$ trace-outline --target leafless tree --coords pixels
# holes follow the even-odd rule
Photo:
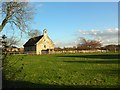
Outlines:
[[[115,51],[113,52],[119,51],[119,45],[109,44],[111,45],[106,45],[104,48],[109,51]]]
[[[86,40],[85,38],[81,38],[81,44],[78,44],[77,47],[79,49],[89,50],[93,50],[101,47],[101,45],[100,41],[92,40]]]
[[[2,12],[1,10],[2,16],[2,22],[0,26],[0,33],[7,24],[8,22],[10,24],[12,28],[15,26],[20,30],[22,31],[26,31],[28,28],[28,24],[29,26],[30,22],[33,18],[33,11],[31,7],[30,9],[29,2],[16,2],[10,1],[12,2],[2,2]]]
[[[41,34],[40,30],[36,29],[32,29],[34,30],[30,30],[28,33],[29,38],[31,38],[36,37],[41,35]]]
[[[2,2],[2,5],[0,2],[0,4],[2,8],[0,8],[0,15],[2,15],[2,19],[0,19],[1,20],[0,25],[0,33],[4,28],[5,26],[9,24],[13,30],[17,28],[19,30],[25,32],[30,29],[29,28],[29,27],[33,18],[34,10],[33,12],[33,7],[30,6],[29,2],[20,2],[20,0],[16,2],[10,0],[10,2]],[[2,68],[3,73],[2,71],[3,76],[2,78],[4,82],[3,86],[5,83],[6,80],[7,82],[7,78],[6,78],[9,73],[9,77],[12,78],[14,78],[15,75],[22,71],[24,64],[20,64],[22,65],[16,69],[14,68],[14,64],[18,63],[21,60],[23,60],[23,57],[21,58],[18,57],[15,62],[11,63],[12,57],[13,56],[8,54],[10,53],[3,53],[2,58],[2,62],[3,70]],[[11,46],[16,45],[19,41],[18,39],[14,37],[9,37],[11,38],[6,38],[5,48],[7,46]],[[10,58],[7,57],[9,56]]]
[[[6,39],[6,45],[7,47],[11,47],[16,45],[20,42],[19,41],[15,36],[14,38],[13,36]]]

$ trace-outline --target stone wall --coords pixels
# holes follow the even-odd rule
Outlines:
[[[61,53],[88,53],[101,52],[108,52],[105,50],[63,50],[59,51],[54,51],[54,54]]]

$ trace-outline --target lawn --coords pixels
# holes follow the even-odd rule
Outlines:
[[[3,81],[3,87],[9,87],[22,88],[27,87],[31,88],[57,87],[67,87],[67,88],[71,87],[86,88],[97,87],[102,88],[102,87],[106,88],[113,87],[118,87],[118,63],[119,65],[118,58],[118,54],[116,53],[100,53],[86,54],[81,53],[77,54],[65,54],[45,55],[12,55],[8,56],[9,63],[13,63],[12,67],[8,67],[6,66],[7,71],[5,76],[7,80]],[[20,71],[18,70],[21,69]]]

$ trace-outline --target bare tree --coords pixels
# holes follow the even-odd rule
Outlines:
[[[20,42],[19,41],[15,36],[14,38],[13,36],[6,39],[6,45],[7,47],[11,47],[16,45]]]
[[[33,9],[28,5],[30,5],[29,2],[14,2],[10,0],[12,2],[2,2],[2,4],[0,4],[2,8],[2,10],[0,7],[0,15],[2,15],[2,18],[0,24],[0,33],[6,25],[9,24],[13,30],[16,28],[20,30],[21,31],[27,32],[25,31],[29,29],[28,26],[30,25],[31,21],[33,18]],[[8,53],[3,53],[2,57],[2,61],[3,71],[2,69],[3,76],[2,78],[4,82],[7,81],[7,77],[8,73],[10,78],[14,78],[15,75],[19,73],[19,71],[22,71],[24,64],[21,64],[21,65],[20,69],[19,66],[16,70],[14,67],[14,63],[15,64],[21,60],[23,60],[23,58],[20,58],[18,57],[15,62],[11,63],[10,61],[12,60],[12,55],[9,55],[11,58],[7,58],[9,57],[8,56]],[[18,42],[17,38],[13,37],[9,37],[11,38],[6,38],[5,48],[7,46],[12,46],[17,44]]]
[[[101,47],[101,45],[100,41],[92,40],[86,40],[85,38],[81,38],[81,44],[78,44],[77,47],[78,49],[89,50],[93,50]]]
[[[26,31],[28,27],[28,26],[30,23],[30,22],[33,18],[33,12],[32,8],[29,7],[29,2],[14,2],[10,1],[12,2],[3,2],[2,5],[2,13],[1,11],[2,15],[2,19],[3,17],[2,22],[0,26],[0,33],[6,25],[8,22],[10,24],[12,28],[15,26],[20,30],[22,31]]]
[[[106,45],[104,48],[108,51],[115,51],[113,52],[119,51],[119,45],[109,44],[111,45]]]
[[[36,37],[41,35],[41,34],[40,30],[36,29],[34,30],[30,30],[28,33],[29,38],[31,38]]]
[[[87,41],[84,37],[80,37],[80,42],[83,44],[87,43]]]

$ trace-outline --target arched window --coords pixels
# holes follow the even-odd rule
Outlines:
[[[44,48],[46,48],[46,45],[44,45]]]

